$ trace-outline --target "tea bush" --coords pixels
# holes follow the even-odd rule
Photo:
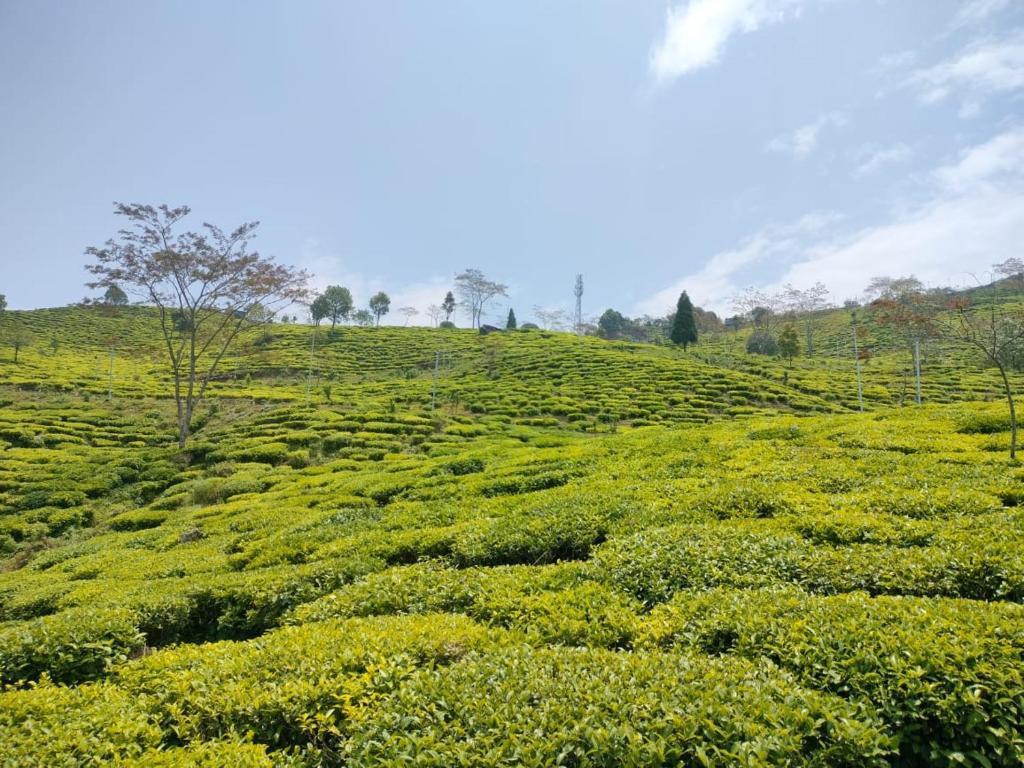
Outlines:
[[[57,350],[25,349],[18,364],[0,357],[0,684],[0,765],[754,765],[1020,765],[1024,571],[1024,469],[1005,458],[1008,424],[993,373],[970,365],[963,352],[929,340],[924,347],[924,405],[898,409],[907,354],[878,328],[864,339],[875,354],[862,366],[866,411],[859,414],[852,365],[840,348],[785,364],[743,354],[744,332],[708,339],[690,351],[544,332],[485,337],[465,330],[343,328],[318,335],[315,380],[308,382],[310,327],[288,324],[258,345],[245,341],[226,358],[184,453],[175,446],[174,410],[153,317],[146,309],[68,309],[16,314],[38,332],[63,339]],[[823,314],[820,348],[849,339],[848,320]],[[122,333],[110,401],[108,337]]]

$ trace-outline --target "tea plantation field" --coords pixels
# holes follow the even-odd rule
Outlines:
[[[187,456],[177,450],[169,385],[153,319],[144,309],[76,309],[7,313],[33,330],[35,345],[0,364],[0,766],[1017,766],[1024,758],[1024,468],[1007,460],[1009,422],[994,378],[957,351],[935,346],[926,365],[926,405],[898,408],[890,381],[904,363],[896,349],[875,355],[866,370],[866,412],[858,412],[851,364],[838,354],[786,364],[745,357],[725,337],[689,352],[537,331],[496,334],[411,328],[321,330],[312,356],[308,326],[276,325],[231,356],[200,414]]]

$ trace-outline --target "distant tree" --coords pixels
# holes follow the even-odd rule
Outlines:
[[[550,330],[557,330],[564,327],[565,313],[563,309],[546,309],[536,305],[533,309],[533,313],[538,319],[542,328]]]
[[[920,342],[932,334],[934,327],[933,322],[940,308],[934,296],[925,291],[921,282],[912,276],[895,280],[887,278],[874,278],[872,282],[880,295],[870,303],[870,318],[879,325],[890,328],[900,345],[910,353],[912,360],[917,404],[921,403],[920,354]]]
[[[442,329],[454,329],[456,326],[452,321],[448,320],[444,320],[439,323],[438,327]]]
[[[1017,452],[1017,420],[1014,395],[1008,373],[1013,361],[1019,358],[1024,348],[1024,311],[1018,305],[998,302],[992,297],[984,304],[973,305],[966,299],[955,299],[952,304],[952,318],[943,321],[943,329],[948,337],[965,344],[982,353],[987,362],[996,367],[1000,375],[1009,410],[1011,438],[1010,449],[1010,459],[1015,461]]]
[[[924,284],[913,275],[904,277],[894,278],[887,276],[878,276],[871,278],[865,290],[865,294],[869,302],[880,299],[895,299],[910,294],[924,294]]]
[[[430,320],[432,326],[437,326],[442,316],[444,316],[444,309],[439,305],[430,305],[427,309],[427,314]]]
[[[248,320],[261,328],[260,342],[265,343],[271,339],[270,326],[274,322],[275,313],[270,309],[256,302],[247,309]]]
[[[12,324],[4,330],[2,338],[3,343],[13,349],[13,360],[16,364],[19,359],[19,354],[21,350],[30,346],[33,342],[34,338],[29,329],[19,324]]]
[[[0,321],[2,321],[5,312],[7,308],[7,300],[5,295],[0,294]]]
[[[104,294],[103,301],[107,306],[124,306],[128,304],[128,295],[117,285],[115,284],[108,287]]]
[[[715,312],[698,307],[694,307],[693,310],[698,334],[704,334],[718,332],[725,329],[725,325]],[[675,321],[673,312],[670,319],[666,318],[669,322],[669,327],[671,327],[671,321]]]
[[[683,346],[685,351],[690,344],[697,344],[698,334],[693,306],[685,290],[680,295],[678,300],[675,314],[671,325],[670,338],[674,344]]]
[[[440,306],[444,314],[445,321],[450,321],[452,313],[455,311],[457,305],[454,297],[452,291],[448,291],[445,296]]]
[[[783,298],[785,308],[803,321],[805,334],[807,356],[814,356],[813,322],[814,314],[828,307],[827,297],[829,292],[825,285],[819,281],[807,289],[799,289],[789,284],[784,285]]]
[[[772,308],[765,306],[758,306],[751,309],[750,316],[755,327],[769,332],[775,313]]]
[[[331,319],[331,331],[335,329],[337,323],[347,319],[353,308],[353,301],[352,296],[348,288],[341,286],[334,285],[326,287],[322,295],[326,312],[325,318]]]
[[[369,327],[373,325],[374,321],[374,315],[369,309],[358,309],[353,315],[354,322],[359,326],[364,327]]]
[[[86,268],[96,277],[89,288],[109,288],[116,284],[156,307],[172,374],[177,415],[179,447],[184,448],[190,435],[193,415],[222,359],[239,334],[253,325],[248,311],[255,306],[270,307],[303,299],[306,295],[307,273],[274,262],[248,249],[258,223],[245,223],[229,233],[207,223],[201,232],[177,230],[182,219],[190,213],[190,208],[116,203],[115,213],[126,218],[129,225],[101,248],[91,247],[85,252],[97,261]]]
[[[471,322],[471,327],[476,328],[480,326],[484,307],[488,301],[497,296],[507,296],[507,285],[488,280],[479,269],[467,269],[455,277],[456,289],[462,299],[463,306],[470,316]]]
[[[380,325],[381,317],[389,312],[390,308],[390,298],[385,292],[379,292],[370,298],[369,303],[369,307],[374,316],[376,326]]]
[[[796,329],[792,323],[788,323],[782,330],[778,339],[778,353],[784,358],[788,360],[791,368],[793,360],[799,353],[799,338]]]
[[[743,327],[744,322],[744,318],[738,315],[734,315],[725,319],[723,324],[726,330],[736,331]]]
[[[320,294],[314,299],[310,305],[310,315],[314,326],[318,326],[323,320],[329,316],[330,310],[329,302],[326,296]]]
[[[776,355],[779,351],[778,344],[775,338],[769,331],[762,329],[757,329],[748,337],[746,345],[746,351],[750,354],[756,354],[770,356]]]
[[[538,330],[540,329],[538,325],[534,323],[530,322],[525,322],[520,326],[520,330]]]
[[[751,320],[756,327],[771,334],[775,319],[784,306],[782,295],[775,293],[769,293],[753,288],[748,288],[732,298],[733,309],[740,315]]]
[[[1024,260],[1017,258],[1009,258],[1001,262],[993,265],[993,274],[1003,281],[1005,287],[1013,291],[1019,291],[1024,290]]]
[[[517,322],[515,314],[513,309],[510,306],[506,322],[506,330],[516,330],[517,326]]]
[[[602,337],[608,339],[617,339],[625,328],[627,321],[623,315],[614,309],[607,309],[600,317],[598,321],[598,334]]]
[[[405,317],[405,325],[407,326],[412,318],[419,314],[419,312],[415,307],[408,306],[402,307],[397,311]]]

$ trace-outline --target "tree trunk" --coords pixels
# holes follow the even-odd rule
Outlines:
[[[1004,388],[1008,403],[1010,413],[1011,433],[1010,458],[1016,460],[1017,433],[1017,425],[1015,409],[1015,404],[1009,380],[1004,367],[1000,364],[998,367],[1004,384]]]

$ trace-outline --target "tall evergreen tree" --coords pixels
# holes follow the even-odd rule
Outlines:
[[[698,335],[693,306],[686,292],[684,290],[678,299],[676,312],[673,321],[670,334],[670,338],[673,343],[683,345],[685,350],[691,343],[697,343]]]
[[[507,319],[506,330],[517,330],[517,322],[514,310],[510,307]]]
[[[445,321],[450,321],[451,316],[456,307],[456,301],[452,292],[453,291],[448,291],[445,296],[443,301],[440,306],[445,316]]]

